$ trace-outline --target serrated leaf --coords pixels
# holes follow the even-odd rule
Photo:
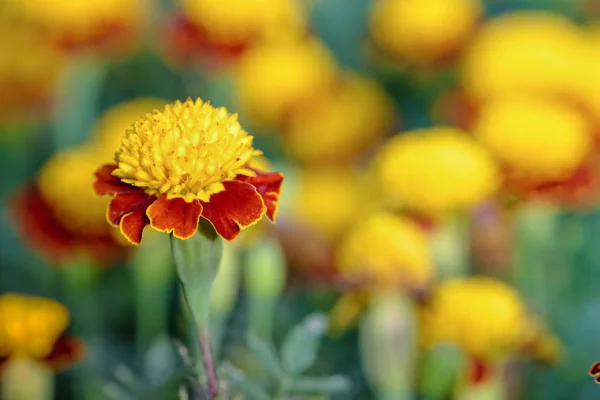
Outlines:
[[[277,379],[281,376],[281,365],[275,349],[272,344],[262,340],[255,335],[251,334],[248,337],[248,344],[249,348],[261,361],[271,376]]]
[[[339,375],[333,375],[335,376],[323,377],[303,377],[299,378],[292,383],[292,392],[309,393],[320,393],[337,394],[346,392],[350,390],[352,386],[351,381],[346,377]]]
[[[283,365],[286,371],[293,375],[297,375],[302,373],[308,369],[315,363],[320,343],[327,326],[327,321],[325,316],[321,314],[311,314],[300,323],[294,327],[285,339],[283,343],[281,352]]]

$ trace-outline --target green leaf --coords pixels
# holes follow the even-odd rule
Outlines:
[[[251,334],[248,337],[248,344],[249,348],[261,361],[271,376],[277,379],[279,379],[281,375],[281,366],[275,349],[272,344],[262,340],[255,335]]]
[[[226,379],[229,393],[227,398],[237,398],[236,395],[241,393],[245,395],[244,399],[249,400],[272,400],[272,397],[267,394],[261,387],[247,380],[247,379],[243,372],[230,364],[223,364],[220,369],[220,376]]]
[[[290,374],[297,375],[305,371],[311,367],[316,360],[317,354],[322,338],[327,326],[327,321],[325,316],[321,314],[311,314],[295,327],[292,330],[285,339],[282,346],[282,359],[284,367]]]
[[[323,377],[303,377],[299,378],[292,383],[292,392],[309,393],[321,393],[338,394],[347,392],[351,389],[352,385],[351,381],[346,377],[339,375],[333,375],[335,376]]]
[[[463,354],[456,346],[448,344],[437,346],[429,351],[425,354],[422,361],[420,385],[420,390],[427,398],[434,399],[446,399],[455,385],[457,379],[463,365]]]

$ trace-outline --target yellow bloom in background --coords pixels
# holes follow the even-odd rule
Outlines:
[[[299,169],[293,195],[288,196],[289,206],[289,214],[300,222],[330,240],[335,240],[359,217],[367,201],[361,174],[352,168],[344,167],[330,167],[326,168]]]
[[[88,0],[84,1],[62,0],[54,0],[50,3],[45,0],[7,0],[7,7],[14,12],[27,20],[40,26],[49,34],[54,37],[69,40],[77,43],[96,40],[101,32],[107,29],[130,29],[138,26],[146,15],[149,2],[145,0]]]
[[[485,145],[507,166],[516,173],[542,182],[548,180],[566,177],[582,164],[589,152],[592,144],[592,131],[584,116],[576,109],[567,104],[548,98],[528,96],[507,96],[489,102],[483,105],[473,127],[474,135]]]
[[[266,43],[248,50],[240,60],[235,72],[235,78],[238,100],[242,108],[258,123],[267,125],[276,126],[281,124],[295,108],[312,101],[324,93],[328,92],[335,82],[337,75],[337,69],[334,58],[326,46],[315,38],[289,42]]]
[[[103,114],[98,120],[94,128],[89,145],[97,151],[99,157],[108,162],[112,161],[116,152],[120,147],[127,129],[131,128],[134,121],[156,109],[163,109],[168,101],[156,98],[139,98],[118,104],[114,106]]]
[[[5,294],[0,297],[0,357],[21,356],[37,358],[43,358],[49,355],[55,343],[67,328],[69,321],[69,313],[65,306],[55,300],[16,294]]]
[[[569,94],[573,89],[574,80],[579,73],[584,52],[584,41],[579,28],[566,18],[557,14],[539,11],[520,11],[504,15],[486,22],[474,39],[462,62],[461,73],[462,84],[469,95],[482,100],[513,92],[538,92],[552,94]]]
[[[410,219],[383,212],[379,212],[369,216],[359,222],[351,228],[338,246],[336,254],[336,266],[342,276],[352,282],[361,283],[370,288],[393,287],[401,287],[415,289],[424,287],[431,279],[433,275],[433,269],[429,249],[429,243],[426,235],[418,224]]]
[[[59,79],[65,63],[63,57],[56,48],[52,47],[44,35],[30,26],[19,21],[13,20],[3,14],[0,18],[0,89],[3,93],[0,97],[0,119],[4,121],[18,120],[20,118],[31,118],[33,107],[51,95],[53,89]]]
[[[371,34],[375,42],[385,50],[405,61],[411,63],[423,64],[435,62],[461,48],[473,32],[482,13],[482,3],[478,0],[376,0],[373,5],[369,26]]]
[[[307,30],[306,12],[299,0],[256,0],[252,1],[242,0],[223,1],[219,0],[180,0],[182,9],[186,17],[194,24],[200,26],[207,35],[213,42],[227,44],[252,43],[265,39],[278,39],[282,36],[289,37],[299,37]]]
[[[393,138],[382,147],[374,162],[374,174],[384,198],[393,203],[398,203],[414,211],[433,217],[440,216],[445,213],[474,205],[493,195],[499,185],[498,168],[486,150],[464,132],[458,129],[447,127],[436,127],[427,129],[417,130],[401,134]]]
[[[472,357],[489,360],[508,355],[521,349],[525,342],[531,338],[530,326],[525,307],[517,292],[502,282],[486,277],[473,277],[462,279],[453,279],[442,282],[436,289],[427,305],[425,305],[421,313],[421,342],[426,348],[445,343],[452,343],[459,346]]]
[[[577,81],[575,87],[575,100],[584,107],[584,108],[594,119],[596,123],[600,122],[600,23],[597,22],[585,28],[584,33],[586,41],[585,54],[584,58],[581,64],[581,69],[575,77]]]
[[[394,105],[383,89],[378,83],[364,76],[349,73],[343,79],[342,83],[332,94],[319,97],[312,103],[292,114],[284,133],[284,145],[289,154],[306,163],[327,163],[348,161],[355,158],[376,142],[391,129],[395,119]]]
[[[101,234],[109,232],[110,227],[106,219],[106,211],[109,201],[96,195],[93,188],[94,176],[98,163],[102,162],[90,148],[84,147],[77,147],[56,152],[45,164],[40,171],[37,178],[37,185],[41,195],[53,210],[55,216],[61,223],[72,231],[90,234]]]

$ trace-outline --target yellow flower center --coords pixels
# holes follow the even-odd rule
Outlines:
[[[96,157],[96,153],[85,147],[78,147],[56,153],[52,157],[43,167],[38,176],[37,182],[38,188],[42,196],[52,209],[57,219],[68,228],[74,231],[95,234],[103,234],[108,232],[110,226],[106,220],[106,214],[109,198],[97,196],[93,190],[94,172],[102,161]]]
[[[179,101],[172,105],[167,105],[163,112],[155,111],[136,121],[126,133],[120,148],[115,157],[119,167],[112,173],[124,182],[144,189],[149,194],[183,198],[187,201],[198,199],[206,201],[211,194],[222,190],[221,182],[231,180],[238,175],[253,175],[247,166],[252,157],[261,153],[252,147],[252,138],[240,125],[236,114],[230,115],[225,108],[216,108],[198,98],[195,102],[189,99],[183,103]]]
[[[16,294],[5,294],[0,297],[0,357],[15,355],[42,358],[50,353],[54,344],[67,327],[69,322],[69,313],[65,306],[53,300]]]
[[[341,273],[348,278],[355,279],[376,287],[401,285],[407,288],[415,288],[422,287],[431,279],[433,272],[427,237],[417,224],[408,219],[385,213],[376,213],[356,225],[346,236],[342,241],[337,252],[337,266]]]
[[[477,277],[466,279],[456,279],[443,282],[436,290],[430,302],[421,313],[422,330],[422,344],[427,347],[442,343],[454,343],[460,346],[471,355],[488,359],[508,354],[518,348],[525,340],[527,331],[530,327],[523,303],[515,291],[501,282],[485,277]]]

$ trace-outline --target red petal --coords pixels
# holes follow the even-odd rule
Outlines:
[[[198,228],[199,219],[202,212],[202,206],[199,200],[195,200],[188,202],[181,198],[168,199],[166,195],[162,195],[148,208],[146,214],[152,227],[157,230],[168,233],[173,232],[174,236],[180,239],[187,239],[194,235]]]
[[[126,192],[119,193],[110,201],[108,212],[108,220],[114,225],[118,225],[124,236],[133,244],[139,244],[141,241],[143,229],[150,222],[146,214],[147,209],[157,198],[147,194],[142,190]]]
[[[211,195],[208,202],[201,202],[203,208],[202,212],[202,216],[210,221],[219,235],[225,239],[230,241],[236,238],[242,228],[250,226],[259,221],[266,212],[266,208],[261,197],[254,186],[248,183],[233,180],[222,183],[226,190]]]
[[[84,358],[85,346],[81,340],[77,338],[69,336],[63,336],[58,339],[49,355],[44,358],[44,362],[57,372],[68,368]]]
[[[69,231],[55,218],[52,210],[34,185],[30,185],[18,193],[14,198],[10,207],[15,224],[23,240],[30,244],[46,256],[54,261],[60,261],[68,257],[72,250],[76,239],[74,234]]]
[[[469,372],[469,382],[473,384],[479,384],[489,379],[492,374],[492,370],[488,364],[484,361],[477,359],[472,359]]]
[[[94,189],[97,195],[113,195],[119,193],[130,191],[138,189],[128,184],[124,183],[117,177],[111,174],[118,166],[114,164],[108,164],[101,167],[95,172],[96,180],[94,183]]]
[[[264,172],[257,169],[251,169],[256,173],[256,177],[242,176],[236,177],[236,180],[249,183],[255,187],[257,191],[261,196],[267,208],[267,217],[273,222],[275,222],[278,209],[278,204],[284,178],[282,174],[278,172]]]

